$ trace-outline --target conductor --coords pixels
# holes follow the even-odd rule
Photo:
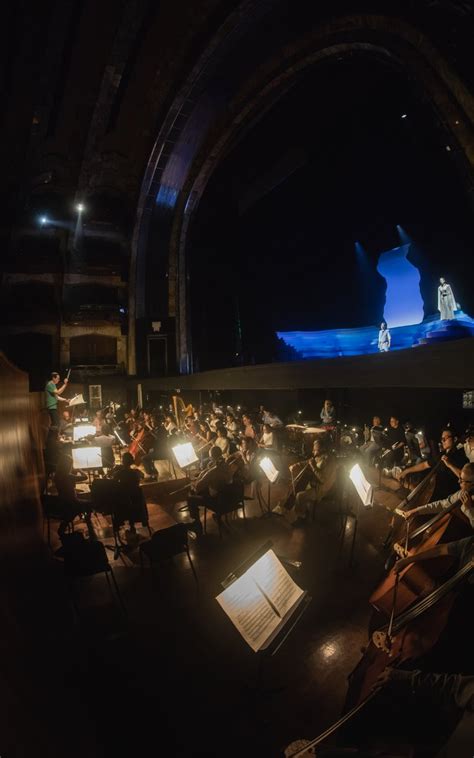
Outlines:
[[[68,404],[69,401],[61,396],[67,386],[68,382],[68,378],[64,378],[62,386],[58,389],[58,385],[60,381],[60,374],[54,371],[51,375],[51,379],[45,384],[46,405],[51,421],[51,426],[59,427],[58,401],[60,401]]]

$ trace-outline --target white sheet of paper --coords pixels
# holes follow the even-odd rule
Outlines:
[[[296,585],[283,567],[273,551],[270,550],[216,598],[219,603],[246,641],[254,651],[262,650],[271,640],[278,628],[283,626],[285,617],[305,593]]]
[[[87,447],[85,448],[72,448],[73,468],[75,469],[102,468],[102,452],[100,447]]]
[[[79,424],[73,427],[73,441],[78,441],[76,440],[82,439],[87,436],[95,436],[96,432],[96,427],[91,424]]]
[[[69,406],[74,406],[82,404],[85,404],[85,402],[82,394],[78,394],[73,397],[69,402]]]
[[[269,550],[250,569],[251,575],[257,585],[268,598],[275,607],[281,617],[284,617],[289,610],[299,599],[303,594],[303,590],[294,582],[277,557],[273,550]]]
[[[373,505],[373,487],[366,479],[358,463],[352,467],[349,475],[357,491],[360,498],[365,506],[369,506]]]

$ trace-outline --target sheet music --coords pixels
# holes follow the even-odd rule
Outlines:
[[[366,479],[359,464],[355,464],[351,470],[349,475],[357,491],[360,498],[365,506],[369,506],[373,505],[373,487]]]
[[[275,635],[279,627],[283,626],[285,617],[291,609],[297,605],[304,592],[296,585],[280,563],[273,551],[270,550],[216,598],[219,603],[246,641],[254,651],[262,650]]]
[[[273,550],[269,550],[266,554],[259,559],[250,569],[251,575],[264,594],[268,597],[271,602],[275,607],[281,617],[285,616],[291,606],[293,606],[303,594],[303,590],[293,581],[278,559]]]
[[[69,406],[73,406],[81,404],[85,404],[85,402],[82,394],[78,394],[80,395],[75,395],[69,402]]]

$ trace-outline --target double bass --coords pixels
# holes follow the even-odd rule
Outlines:
[[[397,616],[387,625],[374,631],[361,659],[349,676],[348,691],[342,717],[313,740],[294,744],[295,750],[285,750],[286,758],[302,758],[316,753],[315,748],[321,745],[332,736],[348,726],[351,731],[345,734],[344,743],[353,745],[365,740],[368,735],[372,735],[375,723],[383,732],[383,717],[393,722],[392,703],[384,701],[382,688],[378,683],[379,676],[387,667],[413,668],[416,661],[433,651],[446,629],[460,586],[474,572],[474,560],[470,560],[450,578],[406,611]],[[354,725],[358,718],[365,719],[362,724]],[[469,636],[469,629],[465,627],[463,633]],[[398,736],[399,729],[395,723],[395,730]]]
[[[402,530],[397,540],[391,545],[391,554],[385,564],[388,574],[377,587],[370,597],[370,602],[376,611],[388,617],[405,609],[419,597],[431,591],[435,585],[435,581],[444,576],[453,562],[446,556],[430,562],[426,568],[417,563],[408,566],[400,575],[396,574],[394,567],[396,556],[412,555],[431,548],[443,542],[453,541],[469,535],[471,531],[468,521],[460,509],[461,500],[410,531],[410,521],[403,522],[404,535]],[[442,461],[439,461],[436,465],[400,505],[397,510],[404,510],[423,489],[435,474]]]

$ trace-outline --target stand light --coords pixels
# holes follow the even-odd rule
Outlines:
[[[73,427],[73,441],[76,442],[88,436],[96,436],[96,427],[91,424],[78,424]]]
[[[273,461],[267,456],[266,456],[260,460],[259,465],[262,470],[265,474],[268,481],[267,508],[266,516],[272,515],[271,502],[271,486],[278,480],[279,472],[274,465]]]
[[[180,468],[183,469],[187,466],[189,466],[198,461],[198,458],[193,447],[192,442],[175,445],[172,449],[172,451]]]

